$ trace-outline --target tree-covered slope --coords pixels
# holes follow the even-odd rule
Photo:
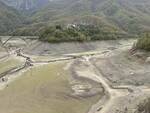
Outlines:
[[[53,1],[46,7],[34,14],[31,18],[32,19],[34,24],[36,25],[39,23],[44,25],[45,24],[47,25],[53,23],[57,23],[72,22],[77,18],[79,18],[86,15],[91,16],[95,16],[99,17],[104,20],[109,24],[111,24],[117,28],[119,28],[124,31],[133,34],[142,33],[140,32],[150,31],[150,1],[148,0],[140,1],[142,0],[55,0],[57,1]]]
[[[11,32],[21,25],[24,21],[24,19],[20,13],[18,13],[18,11],[10,7],[5,5],[4,3],[0,2],[0,34],[2,35],[6,33],[9,34],[7,33]]]
[[[30,24],[26,24],[26,25],[16,30],[16,34],[21,35],[35,35],[39,34],[40,31],[50,26],[57,24],[61,24],[65,25],[73,23],[83,24],[92,23],[93,25],[97,25],[97,24],[102,27],[107,31],[111,30],[111,28],[114,28],[118,30],[118,32],[122,32],[130,34],[140,34],[144,32],[150,31],[150,1],[148,0],[5,0],[5,3],[14,4],[15,8],[19,10],[30,9],[30,10],[26,12],[31,14],[26,16],[28,16],[28,20],[30,20]],[[37,9],[33,12],[31,13],[32,9]]]
[[[11,6],[12,6],[12,7],[24,12],[26,12],[27,10],[28,13],[32,11],[40,8],[41,7],[45,6],[49,1],[50,0],[0,0],[3,1],[6,5]]]

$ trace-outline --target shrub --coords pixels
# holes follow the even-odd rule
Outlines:
[[[142,37],[137,41],[136,45],[136,49],[140,49],[148,51],[150,51],[150,34],[146,34],[142,35]]]

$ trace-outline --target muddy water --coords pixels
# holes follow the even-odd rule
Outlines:
[[[100,95],[99,94],[92,96],[86,97],[73,95],[73,91],[70,84],[68,79],[69,75],[69,71],[63,69],[66,65],[66,63],[52,63],[50,64],[32,68],[28,71],[24,73],[23,73],[22,77],[20,77],[15,81],[8,85],[9,86],[2,91],[0,91],[0,102],[1,100],[0,107],[0,113],[87,113],[90,108],[94,104],[100,99]],[[83,80],[87,83],[89,81]]]

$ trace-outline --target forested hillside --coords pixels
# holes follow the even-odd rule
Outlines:
[[[25,22],[24,19],[24,17],[16,10],[10,7],[5,5],[4,3],[0,2],[0,33],[1,35],[6,34],[6,35],[12,32],[13,32],[13,30],[22,25],[23,22]]]
[[[29,26],[30,30],[33,29],[33,31],[43,28],[43,26],[51,25],[56,23],[63,24],[73,23],[77,21],[81,23],[94,21],[96,16],[97,20],[101,23],[104,22],[110,25],[120,29],[120,31],[123,31],[132,34],[139,34],[143,32],[150,31],[150,8],[149,10],[150,5],[150,1],[148,0],[140,1],[142,0],[54,0],[56,1],[51,1],[48,6],[44,7],[40,10],[39,10],[30,17],[30,19],[33,23],[33,24]],[[89,17],[88,21],[83,19],[82,17],[86,17],[85,16]],[[26,28],[23,28],[23,30],[27,31],[28,27]]]
[[[16,0],[7,0],[7,5],[9,3],[15,2],[14,4],[18,3],[23,4],[18,6],[21,8],[16,7],[17,10],[21,11],[23,10],[30,14],[31,15],[26,15],[28,19],[28,24],[27,24],[22,27],[17,28],[15,34],[13,35],[39,35],[41,31],[48,28],[50,26],[61,25],[66,26],[69,24],[84,24],[97,25],[102,28],[100,29],[107,30],[104,32],[111,32],[111,28],[115,29],[118,32],[122,33],[126,33],[130,35],[135,35],[150,31],[150,1],[148,0],[43,0],[37,0],[36,2],[33,0],[24,0],[24,2]],[[31,13],[31,11],[28,12],[27,9],[34,9],[34,12]],[[28,4],[26,3],[31,4],[27,5]]]
[[[28,12],[28,13],[40,8],[45,6],[49,1],[50,0],[0,0],[2,1],[9,6],[13,6],[12,7],[17,9],[18,10],[22,11],[23,12]]]

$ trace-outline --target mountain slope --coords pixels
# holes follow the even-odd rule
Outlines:
[[[25,12],[26,11],[32,11],[44,6],[48,3],[49,3],[49,0],[0,0],[3,1],[6,5],[11,6],[12,6],[12,7]]]
[[[10,5],[14,7],[20,11],[24,10],[28,12],[29,13],[33,11],[35,12],[28,15],[28,19],[30,20],[30,24],[26,24],[26,25],[16,30],[16,33],[20,35],[22,34],[27,35],[27,34],[34,35],[38,34],[40,31],[46,27],[56,24],[61,24],[66,25],[71,23],[86,24],[84,23],[89,24],[88,23],[97,25],[98,24],[102,27],[110,28],[116,29],[119,31],[117,32],[122,32],[130,34],[139,34],[145,32],[149,32],[150,30],[150,1],[148,0],[7,0],[3,0],[5,3]]]
[[[75,20],[76,18],[81,17],[87,15],[93,17],[91,16],[96,16],[100,18],[103,20],[107,21],[108,24],[111,24],[117,28],[119,28],[124,31],[133,34],[141,33],[146,31],[150,31],[150,1],[148,0],[140,1],[142,0],[75,0],[55,0],[57,1],[52,1],[49,5],[36,13],[32,16],[33,23],[36,25],[39,23],[45,25],[53,23],[58,23],[71,22]]]
[[[18,27],[23,23],[24,19],[20,13],[14,9],[10,7],[5,5],[4,3],[0,2],[0,33],[1,35],[5,34],[6,31],[8,35],[9,32],[11,32]]]

